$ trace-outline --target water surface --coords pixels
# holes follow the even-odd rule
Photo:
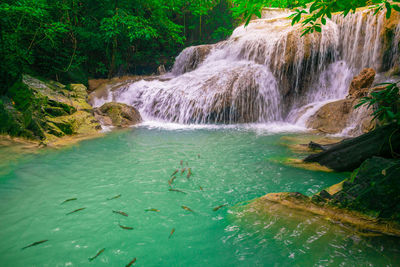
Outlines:
[[[347,229],[317,217],[309,216],[267,216],[263,218],[241,214],[240,203],[259,197],[269,192],[296,191],[309,195],[342,180],[345,174],[315,172],[293,168],[279,163],[279,159],[292,155],[285,146],[280,145],[282,134],[267,134],[247,129],[222,128],[218,129],[178,129],[170,130],[142,126],[128,131],[112,133],[101,139],[85,141],[77,145],[56,151],[50,150],[18,161],[0,175],[0,261],[2,266],[124,266],[136,257],[136,266],[368,266],[394,265],[400,261],[398,239],[362,237]],[[178,175],[172,186],[187,193],[169,192],[168,180],[175,169],[181,169],[180,160],[185,168],[191,168],[193,174],[188,180],[185,175]],[[21,251],[25,245],[46,239],[50,241]],[[88,258],[94,256],[102,248],[106,249],[98,258],[89,263]],[[129,213],[128,217],[113,213],[113,209]],[[133,231],[121,229],[119,224],[134,227]],[[65,213],[84,207],[87,209],[69,215]],[[212,208],[223,204],[229,205],[216,211]],[[193,209],[194,213],[181,209],[183,205]],[[64,200],[77,197],[77,200],[61,204]],[[144,211],[151,208],[157,209],[161,212]],[[170,232],[174,227],[176,232],[169,238]],[[120,198],[107,200],[120,194]]]

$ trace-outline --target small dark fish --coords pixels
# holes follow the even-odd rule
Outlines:
[[[186,168],[183,168],[181,171],[181,175],[183,175],[183,174],[186,170]]]
[[[67,215],[80,211],[84,210],[85,208],[86,210],[85,206],[84,208],[80,208],[70,212],[65,215]]]
[[[24,249],[38,245],[48,241],[49,240],[41,240],[43,241],[38,241],[31,244],[22,248],[22,251]]]
[[[197,154],[197,157],[200,158],[200,154]]]
[[[179,171],[179,169],[176,169],[171,175],[171,177],[178,173]]]
[[[147,209],[144,211],[151,211],[156,212],[160,212],[160,210],[152,208],[151,209]]]
[[[101,249],[94,257],[89,258],[89,261],[93,261],[95,259],[102,253],[105,251],[105,248]]]
[[[183,160],[181,160],[180,163],[181,166],[183,166]]]
[[[193,212],[195,212],[193,210],[186,206],[180,206],[184,209],[188,211]]]
[[[120,211],[114,211],[113,209],[113,213],[119,214],[124,216],[128,217],[128,214],[124,212]]]
[[[199,186],[200,190],[203,190],[203,187],[201,186]]]
[[[175,232],[175,228],[174,227],[171,231],[171,232],[168,239],[170,239],[174,233]]]
[[[169,185],[171,186],[173,182],[176,178],[176,176],[174,176],[169,180],[168,181]]]
[[[65,204],[64,203],[72,201],[77,200],[77,198],[71,198],[69,199],[68,199],[62,202],[61,204]]]
[[[126,230],[133,230],[134,228],[133,227],[125,226],[119,224],[119,227]]]
[[[189,179],[192,174],[191,172],[191,168],[188,168],[187,179]]]
[[[181,193],[186,194],[186,193],[180,190],[171,188],[170,187],[169,191],[172,191]]]
[[[120,198],[122,195],[120,194],[111,198],[106,199],[108,200],[111,200]]]
[[[213,207],[213,211],[217,211],[223,207],[224,207],[228,204],[224,204],[219,206],[218,206],[214,208]]]
[[[127,264],[126,267],[129,267],[136,262],[136,256],[132,261]]]

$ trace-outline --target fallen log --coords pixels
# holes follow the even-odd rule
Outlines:
[[[395,158],[400,156],[400,130],[399,126],[392,124],[380,127],[370,132],[354,138],[344,140],[327,148],[323,151],[319,153],[310,155],[304,159],[304,162],[316,162],[322,165],[339,172],[346,171],[352,171],[357,168],[366,160],[374,156],[378,156],[386,158]]]

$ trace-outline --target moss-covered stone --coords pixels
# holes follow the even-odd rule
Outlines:
[[[54,142],[58,138],[68,135],[91,135],[96,133],[102,128],[93,115],[93,109],[87,102],[88,95],[85,86],[80,84],[71,84],[66,86],[54,81],[43,81],[24,74],[21,82],[17,82],[10,90],[10,97],[2,99],[0,106],[0,115],[2,122],[0,128],[0,132],[9,134],[13,136],[22,136],[31,139],[40,139],[44,143]]]
[[[400,160],[388,159],[374,157],[367,160],[361,165],[359,169],[354,172],[354,176],[349,180],[344,182],[342,189],[333,195],[333,199],[336,205],[353,209],[366,213],[370,213],[382,218],[400,221]]]
[[[101,121],[103,125],[109,126],[122,127],[128,127],[134,125],[142,121],[140,114],[134,107],[121,103],[110,102],[105,104],[99,108],[95,109],[95,114],[99,121]]]

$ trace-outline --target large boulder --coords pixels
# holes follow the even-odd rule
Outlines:
[[[375,127],[375,123],[372,120],[372,110],[362,107],[356,109],[355,107],[359,102],[351,99],[344,99],[328,103],[323,106],[315,113],[310,117],[306,123],[307,127],[311,128],[323,133],[332,134],[341,133],[352,136],[357,135],[371,131]]]
[[[370,68],[365,68],[358,75],[354,77],[350,85],[349,91],[348,98],[357,98],[368,95],[367,94],[369,89],[372,85],[374,81],[376,73],[374,69]]]
[[[142,120],[140,115],[138,111],[133,107],[122,103],[110,102],[100,107],[95,109],[95,115],[98,120],[105,126],[128,127],[140,123]]]
[[[28,75],[23,75],[22,81],[15,84],[11,89],[10,99],[3,100],[3,107],[0,113],[4,113],[6,127],[2,131],[14,136],[23,136],[32,139],[37,139],[46,144],[54,141],[61,137],[68,135],[91,135],[96,133],[102,128],[93,115],[93,108],[88,104],[87,100],[88,94],[85,86],[81,84],[75,84],[65,85],[52,81],[45,81],[34,78]]]
[[[394,219],[400,222],[400,160],[388,159],[377,157],[372,157],[364,162],[353,174],[351,179],[344,182],[342,190],[336,193],[332,196],[333,202],[338,205],[367,213],[374,214],[381,218]]]

